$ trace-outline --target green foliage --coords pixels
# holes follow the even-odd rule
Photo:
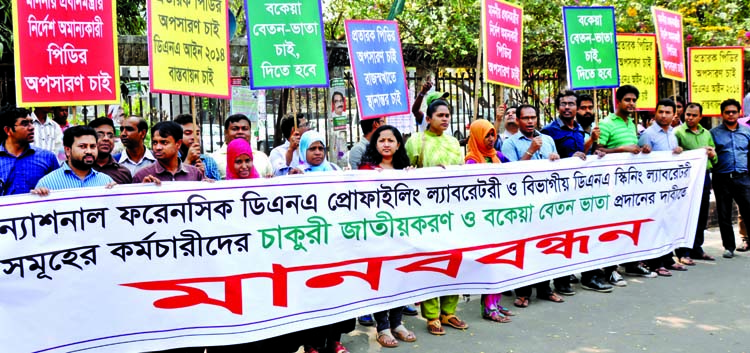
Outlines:
[[[13,38],[12,13],[11,0],[0,0],[0,61],[1,63],[5,52],[12,53],[13,45]]]
[[[147,27],[145,16],[146,14],[145,0],[116,0],[116,9],[118,33],[122,35],[145,35]]]

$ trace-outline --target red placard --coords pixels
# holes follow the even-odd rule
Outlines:
[[[494,83],[512,88],[520,89],[522,84],[523,32],[523,9],[519,6],[500,0],[484,0],[482,9],[484,52],[485,61],[484,70],[488,81]]]
[[[104,104],[118,102],[119,92],[119,81],[115,8],[113,0],[29,0],[23,1],[13,0],[13,15],[17,106],[38,106]]]
[[[682,16],[680,13],[657,7],[652,7],[653,19],[656,31],[662,74],[666,78],[681,81],[686,81],[683,33]]]

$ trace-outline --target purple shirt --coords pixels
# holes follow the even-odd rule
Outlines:
[[[110,155],[108,162],[104,166],[100,166],[97,162],[93,165],[93,169],[109,176],[118,184],[128,184],[132,183],[132,175],[130,172],[130,170],[116,162],[112,156]]]
[[[191,165],[180,162],[177,172],[173,174],[164,168],[159,161],[158,161],[148,166],[143,168],[137,172],[133,178],[133,183],[141,183],[145,177],[152,175],[164,182],[171,181],[201,181],[205,178],[203,172],[198,168]]]

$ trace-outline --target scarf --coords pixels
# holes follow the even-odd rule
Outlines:
[[[477,163],[486,163],[486,157],[491,159],[493,163],[500,163],[500,160],[497,155],[497,151],[493,148],[487,148],[484,143],[484,139],[490,131],[495,131],[494,126],[489,121],[482,119],[477,119],[470,125],[470,135],[467,143],[468,153],[465,158],[465,161],[473,160]]]
[[[238,138],[231,141],[227,146],[227,157],[226,178],[227,180],[240,179],[240,178],[234,169],[234,163],[237,157],[242,155],[246,155],[253,159],[253,153],[249,142],[241,138]],[[251,170],[251,174],[249,178],[259,178],[260,176],[254,165]]]
[[[325,149],[325,143],[321,134],[316,131],[308,131],[303,134],[300,140],[299,147],[299,159],[302,164],[301,168],[305,171],[317,172],[324,171],[330,171],[337,170],[324,158],[323,162],[319,165],[315,166],[309,164],[306,159],[306,154],[309,147],[315,142],[320,142]]]

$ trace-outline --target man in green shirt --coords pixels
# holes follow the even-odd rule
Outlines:
[[[708,217],[710,192],[711,188],[711,179],[709,171],[718,160],[715,150],[715,144],[710,131],[703,128],[700,124],[702,117],[702,106],[698,103],[691,102],[687,104],[684,111],[685,117],[685,123],[676,127],[674,131],[680,145],[684,150],[705,149],[708,157],[707,166],[702,195],[698,221],[693,248],[682,248],[676,249],[675,254],[679,259],[682,264],[691,266],[695,264],[691,258],[713,261],[714,257],[705,253],[702,247],[704,240],[704,233]]]
[[[650,153],[651,149],[650,145],[644,145],[643,148],[639,147],[636,126],[636,122],[630,117],[635,115],[637,101],[639,97],[639,90],[631,85],[623,85],[617,89],[615,94],[616,100],[616,112],[608,116],[599,123],[600,134],[598,144],[598,150],[608,153]],[[638,261],[623,264],[626,275],[647,277],[651,278],[657,276]],[[616,286],[624,286],[628,284],[616,270],[617,266],[605,267],[606,277],[610,283]]]

